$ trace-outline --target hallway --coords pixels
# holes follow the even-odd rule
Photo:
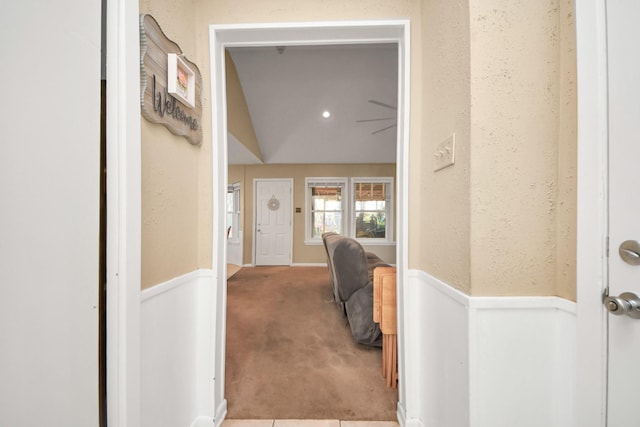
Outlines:
[[[225,396],[227,400],[227,419],[330,419],[353,420],[396,420],[398,396],[397,389],[387,388],[381,372],[381,348],[355,343],[346,319],[333,301],[327,267],[288,267],[272,266],[244,268],[228,281],[226,366],[225,373]]]

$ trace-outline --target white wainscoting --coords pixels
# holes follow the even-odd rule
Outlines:
[[[213,416],[204,415],[207,411],[205,404],[208,396],[208,372],[203,372],[202,354],[208,354],[202,346],[208,346],[209,340],[208,329],[203,327],[203,295],[207,295],[206,289],[211,286],[212,274],[211,270],[198,270],[141,291],[141,423],[142,427],[213,426]]]
[[[575,393],[576,330],[575,303],[556,297],[470,297],[422,271],[410,270],[405,288],[407,324],[405,330],[407,381],[406,403],[398,408],[405,427],[440,427],[444,426],[467,427],[570,427],[575,426],[574,406]]]

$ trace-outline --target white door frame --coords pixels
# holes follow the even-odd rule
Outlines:
[[[290,194],[290,207],[292,208],[294,203],[293,199],[294,183],[293,178],[254,178],[253,183],[253,225],[252,223],[253,230],[252,253],[252,265],[256,266],[257,236],[257,196],[258,198],[257,189],[258,182],[277,181],[285,181],[289,182],[291,191]],[[293,216],[291,216],[289,236],[290,236],[289,243],[289,265],[292,265],[293,249]]]
[[[397,173],[398,192],[397,221],[398,312],[399,390],[399,417],[403,416],[407,392],[404,352],[404,325],[409,319],[405,318],[404,287],[407,282],[408,260],[408,197],[410,67],[410,20],[372,20],[359,21],[210,25],[212,100],[213,212],[224,212],[225,197],[227,186],[227,123],[225,77],[225,48],[241,46],[274,46],[292,44],[304,45],[389,42],[398,44],[399,62],[398,84]],[[214,281],[212,291],[211,317],[213,321],[211,357],[214,363],[212,375],[215,380],[212,386],[210,399],[216,414],[216,422],[225,416],[226,402],[224,398],[225,333],[226,323],[226,280],[225,275],[226,255],[224,216],[214,217],[213,232],[213,258],[212,262]]]
[[[243,265],[243,231],[240,226],[240,217],[242,217],[242,205],[240,201],[244,194],[240,182],[229,184],[228,189],[233,189],[234,195],[234,217],[236,217],[235,210],[241,213],[236,219],[238,223],[231,224],[227,224],[227,227],[236,226],[232,233],[235,237],[227,239],[227,260],[229,263],[241,266]],[[235,196],[238,191],[239,197]]]
[[[107,0],[106,30],[107,34],[107,168],[107,354],[107,418],[110,427],[138,427],[140,423],[140,309],[141,229],[141,163],[139,54],[139,3],[126,0]]]
[[[604,427],[606,423],[607,314],[601,303],[602,294],[607,285],[608,272],[606,251],[608,231],[608,205],[607,192],[608,170],[607,145],[608,141],[607,102],[606,21],[605,0],[576,0],[577,67],[578,95],[578,142],[577,265],[577,344],[576,425],[583,427]]]

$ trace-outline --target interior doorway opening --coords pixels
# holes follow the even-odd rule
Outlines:
[[[397,186],[396,251],[398,311],[399,397],[398,407],[403,407],[406,394],[404,364],[402,358],[404,354],[404,329],[402,321],[404,314],[403,285],[407,279],[408,205],[408,195],[409,81],[409,22],[405,20],[390,21],[348,21],[336,23],[299,23],[211,26],[210,30],[213,126],[212,145],[213,204],[214,212],[224,212],[228,183],[228,167],[225,72],[225,50],[229,47],[236,47],[363,43],[398,43],[398,84],[396,170]],[[211,342],[211,358],[214,362],[215,384],[212,391],[216,414],[226,411],[225,390],[226,294],[226,225],[225,216],[219,215],[214,218],[213,229],[213,257],[212,264],[215,279],[212,291],[214,305],[212,314],[215,318]]]

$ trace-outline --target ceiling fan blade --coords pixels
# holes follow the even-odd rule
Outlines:
[[[386,127],[373,132],[370,134],[373,135],[379,133],[386,130],[397,126],[397,124],[394,124]]]
[[[368,102],[373,104],[391,109],[396,110],[397,108],[388,104],[379,101],[373,100],[368,100]]]
[[[356,120],[356,122],[367,122],[376,121],[387,120],[396,119],[396,117],[390,117],[386,118],[380,118],[368,119]]]

